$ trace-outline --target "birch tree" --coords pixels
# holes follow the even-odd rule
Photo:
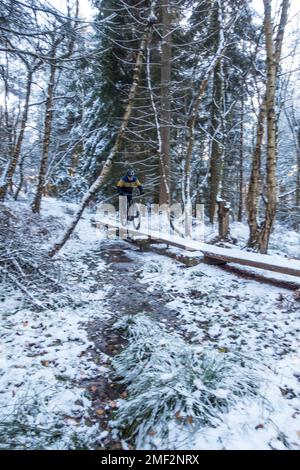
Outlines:
[[[84,196],[75,215],[73,220],[62,235],[49,252],[50,257],[54,256],[65,244],[76,227],[80,219],[82,214],[89,203],[92,200],[103,184],[108,175],[115,157],[120,148],[123,138],[131,116],[143,68],[144,58],[145,53],[151,32],[153,23],[152,24],[152,17],[146,26],[142,37],[133,72],[133,76],[131,88],[129,93],[127,105],[123,117],[114,145],[109,154],[105,162],[99,175],[89,190]]]
[[[283,0],[281,6],[281,14],[277,34],[275,40],[273,35],[274,28],[272,17],[272,4],[271,0],[264,0],[264,28],[266,51],[266,62],[267,78],[265,95],[258,114],[257,133],[255,149],[253,156],[252,168],[248,194],[247,198],[248,220],[250,231],[248,246],[257,249],[262,253],[266,253],[275,218],[276,210],[276,169],[277,151],[276,128],[276,115],[275,108],[277,77],[280,63],[283,40],[289,6],[289,0]],[[259,185],[261,174],[261,155],[266,119],[267,121],[267,147],[266,170],[266,204],[264,220],[261,224],[258,221],[258,207]]]

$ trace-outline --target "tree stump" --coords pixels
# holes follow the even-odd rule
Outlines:
[[[228,240],[230,237],[229,223],[230,205],[228,202],[221,200],[217,202],[218,206],[218,225],[219,239],[222,240]]]

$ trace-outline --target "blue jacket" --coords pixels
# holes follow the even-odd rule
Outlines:
[[[134,188],[138,188],[141,194],[143,192],[143,188],[140,182],[136,176],[132,176],[131,182],[129,179],[127,175],[126,175],[121,178],[117,184],[117,189],[118,187],[119,194],[132,194]]]

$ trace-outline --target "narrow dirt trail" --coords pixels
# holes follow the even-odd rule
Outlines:
[[[135,246],[124,241],[103,239],[80,255],[80,263],[84,264],[87,275],[83,282],[90,286],[91,295],[103,292],[99,314],[93,315],[92,320],[85,325],[89,339],[93,344],[89,349],[92,360],[107,371],[94,377],[82,380],[81,386],[86,388],[92,403],[90,411],[91,422],[99,424],[101,438],[95,449],[124,449],[124,441],[127,449],[135,448],[132,439],[122,439],[124,431],[116,433],[114,418],[119,405],[118,400],[133,400],[129,391],[115,376],[112,363],[128,346],[126,335],[118,329],[117,323],[128,316],[137,321],[144,316],[150,317],[154,329],[164,327],[171,334],[170,338],[181,338],[185,345],[202,349],[233,358],[248,351],[249,357],[255,354],[258,362],[270,372],[270,397],[279,390],[278,400],[286,402],[285,414],[291,414],[293,422],[298,399],[295,391],[297,379],[292,365],[290,372],[286,373],[286,361],[296,353],[296,339],[292,327],[297,316],[298,305],[286,291],[270,286],[266,297],[266,288],[254,280],[242,279],[213,266],[189,267],[158,254],[145,253]],[[277,446],[277,442],[281,442],[272,426],[268,423],[268,447]],[[261,419],[257,411],[257,417],[253,419],[254,434]],[[271,361],[276,361],[279,372],[270,368]],[[234,440],[240,438],[237,430]],[[282,434],[288,434],[285,428]]]
[[[109,366],[110,359],[117,355],[127,342],[114,325],[123,315],[148,314],[155,320],[166,323],[171,329],[176,327],[176,312],[167,308],[166,304],[169,298],[157,285],[151,293],[147,291],[145,284],[141,284],[137,279],[136,272],[142,267],[144,254],[136,247],[123,241],[103,240],[98,247],[81,257],[96,285],[93,290],[103,290],[107,285],[111,286],[105,297],[103,307],[110,312],[109,318],[105,323],[101,317],[92,320],[87,327],[89,339],[94,343],[94,347],[89,350],[95,362],[99,364],[99,357],[105,355],[108,360],[101,365]],[[127,395],[123,386],[111,380],[110,374],[97,377],[93,380],[85,380],[82,384],[87,388],[92,400],[93,409],[91,413],[91,420],[99,422],[101,428],[108,433],[101,443],[101,448],[122,449],[121,443],[110,434],[109,421],[116,407],[116,400]],[[100,272],[95,269],[98,260],[106,262],[106,269]]]

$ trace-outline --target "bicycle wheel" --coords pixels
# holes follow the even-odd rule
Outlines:
[[[133,224],[135,229],[138,230],[140,229],[141,223],[141,216],[138,206],[137,207],[137,211],[135,216],[133,220]]]
[[[132,203],[130,206],[129,215],[130,213],[130,218],[127,219],[132,223],[135,230],[139,230],[139,229],[141,225],[141,217],[139,207],[137,203]]]
[[[175,219],[175,215],[173,211],[171,211],[169,219],[170,226],[173,233],[183,238],[184,238],[184,234],[183,229],[181,230],[175,227],[174,223]]]

